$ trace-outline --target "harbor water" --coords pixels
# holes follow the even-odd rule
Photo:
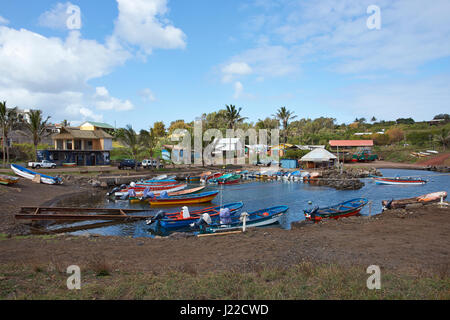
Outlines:
[[[249,212],[268,207],[279,205],[289,205],[289,210],[284,216],[280,224],[276,226],[285,229],[289,229],[292,222],[304,220],[303,210],[317,206],[321,207],[333,205],[348,200],[356,198],[366,198],[371,202],[362,209],[361,215],[374,215],[382,212],[381,200],[408,198],[438,191],[445,191],[450,194],[450,175],[435,172],[416,170],[381,169],[383,176],[388,177],[398,176],[423,178],[428,181],[425,185],[411,186],[385,185],[376,185],[371,178],[361,179],[365,184],[363,188],[356,190],[336,190],[329,187],[317,186],[300,182],[282,181],[262,181],[248,180],[236,185],[208,185],[205,191],[220,190],[219,194],[211,203],[188,207],[192,210],[234,202],[243,201],[244,205],[243,210]],[[180,206],[163,207],[151,208],[148,203],[131,204],[127,201],[116,201],[108,199],[104,194],[90,195],[65,200],[57,205],[62,206],[70,206],[120,208],[149,209],[148,215],[152,215],[161,210],[168,212],[181,211]],[[87,232],[95,234],[119,236],[144,237],[152,237],[156,235],[169,235],[165,230],[157,230],[153,227],[149,227],[144,221],[130,223],[120,224],[93,229],[77,231],[73,234],[82,234]],[[49,229],[90,224],[88,222],[52,225]]]

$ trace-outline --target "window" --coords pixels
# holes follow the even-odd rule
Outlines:
[[[89,140],[85,141],[85,144],[86,150],[92,150],[93,148],[93,144],[92,140]]]
[[[82,148],[82,141],[80,140],[76,140],[74,141],[75,143],[75,150],[81,150]]]
[[[63,140],[57,140],[57,147],[55,147],[59,150],[63,150],[64,148],[63,144]]]
[[[66,149],[68,150],[72,150],[72,140],[67,140],[66,143]]]

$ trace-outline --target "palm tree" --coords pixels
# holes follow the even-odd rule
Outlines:
[[[15,126],[18,121],[17,111],[17,107],[10,109],[6,108],[6,101],[2,101],[4,102],[0,102],[0,125],[2,128],[2,141],[3,163],[3,168],[5,165],[5,155],[6,157],[6,162],[9,163],[9,146],[7,142],[10,130]],[[6,154],[4,153],[6,148]]]
[[[287,110],[284,106],[278,109],[276,114],[272,116],[279,120],[282,124],[283,125],[284,137],[284,143],[287,143],[287,140],[289,128],[289,121],[296,118],[298,116],[294,115],[294,111]]]
[[[450,143],[450,134],[447,130],[443,129],[442,129],[441,133],[435,136],[435,141],[436,141],[443,146],[444,151],[446,148]]]
[[[234,129],[237,123],[241,122],[246,119],[248,118],[246,117],[241,117],[240,112],[243,108],[235,109],[237,108],[233,105],[226,105],[226,112],[224,116],[227,124],[228,129]]]
[[[129,152],[133,160],[134,160],[136,164],[135,168],[137,172],[137,154],[139,151],[140,147],[139,138],[135,131],[134,130],[131,125],[127,125],[124,129],[120,131],[118,138],[120,142],[127,146]]]
[[[43,137],[48,135],[50,133],[46,133],[46,129],[48,121],[51,117],[49,115],[44,121],[43,119],[41,110],[31,110],[27,113],[29,117],[29,121],[25,121],[25,126],[28,130],[32,136],[34,147],[34,159],[37,160],[37,148],[39,143]]]

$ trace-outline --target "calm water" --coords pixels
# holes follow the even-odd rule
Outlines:
[[[291,222],[299,221],[304,219],[303,210],[311,207],[307,201],[312,201],[314,206],[327,206],[355,198],[363,197],[372,201],[371,215],[381,213],[381,200],[406,198],[438,191],[446,191],[450,194],[450,175],[426,171],[388,169],[380,169],[384,176],[389,177],[397,176],[408,177],[422,177],[429,181],[426,185],[418,186],[399,186],[377,185],[370,179],[362,179],[366,185],[360,190],[341,191],[327,187],[315,186],[298,182],[287,182],[277,181],[271,182],[249,181],[238,185],[218,186],[208,186],[206,190],[219,189],[223,191],[213,200],[212,204],[206,204],[202,206],[189,206],[191,210],[198,208],[232,202],[243,201],[244,205],[243,209],[249,212],[263,208],[278,205],[288,205],[290,209],[284,217],[279,227],[289,230]],[[130,204],[126,201],[110,201],[103,195],[90,196],[66,201],[59,205],[71,206],[150,209],[149,216],[161,209],[167,212],[179,211],[181,207],[163,207],[151,209],[148,204]],[[126,224],[121,224],[88,230],[88,232],[105,235],[117,235],[137,237],[151,237],[155,234],[166,235],[162,231],[150,229],[143,221]],[[366,205],[360,214],[369,215],[370,205]],[[56,227],[69,227],[82,224],[76,223],[68,225],[59,225]],[[73,234],[81,234],[87,231],[78,231]]]

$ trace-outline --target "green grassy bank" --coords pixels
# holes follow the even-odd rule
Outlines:
[[[169,272],[135,273],[113,270],[105,261],[97,261],[82,269],[81,280],[81,290],[67,290],[66,283],[68,275],[55,264],[26,266],[14,265],[0,265],[0,299],[7,299],[450,299],[450,278],[446,272],[438,272],[434,276],[416,275],[398,275],[381,270],[381,290],[369,290],[366,286],[368,275],[363,267],[346,268],[334,265],[314,265],[310,263],[303,263],[296,266],[284,269],[254,266],[253,270],[242,272],[238,270],[231,272],[199,273],[195,267],[188,265]]]

